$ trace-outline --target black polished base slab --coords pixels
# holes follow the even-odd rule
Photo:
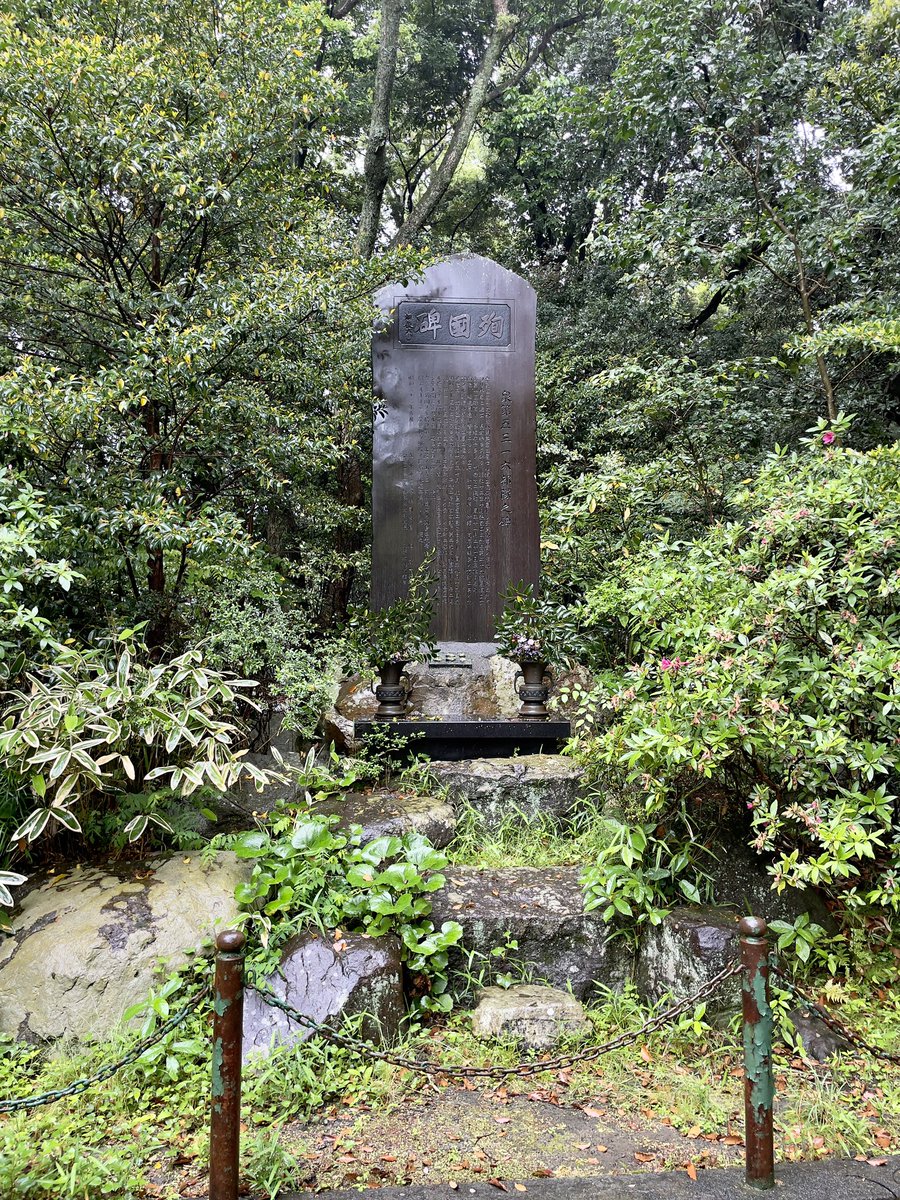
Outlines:
[[[434,760],[449,761],[486,757],[507,757],[517,753],[558,753],[572,732],[569,720],[525,721],[513,719],[483,719],[406,720],[399,719],[383,721],[354,721],[354,736],[360,738],[377,731],[390,731],[394,736],[409,738],[408,753],[425,754]]]

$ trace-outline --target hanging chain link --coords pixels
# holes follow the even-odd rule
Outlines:
[[[208,992],[201,990],[178,1012],[167,1020],[152,1034],[140,1041],[118,1060],[103,1067],[93,1074],[73,1082],[65,1087],[26,1097],[0,1100],[0,1114],[7,1114],[23,1110],[30,1110],[85,1091],[93,1086],[110,1078],[127,1066],[137,1061],[145,1051],[160,1041],[184,1022],[197,1008]]]
[[[856,1049],[877,1058],[900,1065],[900,1054],[887,1051],[868,1042],[806,992],[788,976],[776,963],[772,968],[772,973],[800,1002],[803,1008],[818,1019],[828,1028]]]
[[[663,1027],[711,996],[727,981],[741,972],[741,963],[737,959],[725,967],[692,994],[649,1019],[637,1030],[625,1032],[602,1044],[587,1047],[581,1051],[537,1061],[523,1061],[511,1066],[495,1064],[480,1067],[447,1065],[430,1060],[418,1060],[376,1049],[371,1043],[339,1033],[301,1013],[270,991],[247,985],[267,1004],[285,1013],[288,1018],[318,1034],[334,1045],[357,1052],[367,1058],[426,1075],[442,1075],[467,1078],[484,1077],[532,1076],[547,1071],[555,1071],[593,1060],[611,1051],[625,1046]]]
[[[624,1047],[664,1027],[712,996],[725,983],[741,973],[741,962],[736,958],[693,993],[653,1016],[637,1029],[625,1032],[601,1044],[588,1046],[583,1050],[546,1059],[519,1062],[511,1066],[496,1064],[484,1066],[450,1065],[427,1059],[420,1060],[378,1049],[367,1041],[337,1032],[327,1025],[301,1013],[271,991],[248,983],[246,989],[255,992],[264,1003],[282,1012],[291,1020],[338,1047],[350,1050],[370,1059],[429,1076],[440,1075],[459,1078],[527,1077],[592,1061],[607,1053]],[[150,1048],[161,1041],[187,1019],[208,995],[202,989],[181,1009],[117,1060],[66,1086],[27,1097],[0,1099],[0,1115],[29,1110],[81,1093],[113,1076],[136,1061]],[[806,992],[773,962],[772,973],[800,1002],[804,1009],[856,1049],[900,1066],[900,1054],[887,1051],[865,1040]]]

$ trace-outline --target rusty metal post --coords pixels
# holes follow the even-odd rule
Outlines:
[[[220,933],[216,940],[216,950],[212,1068],[209,1179],[209,1200],[238,1200],[243,1003],[243,952],[245,937],[241,931],[231,930]]]
[[[744,917],[739,923],[742,970],[742,993],[745,1093],[745,1178],[748,1185],[766,1190],[775,1186],[773,1112],[774,1088],[772,1058],[773,1021],[769,989],[769,955],[766,920],[754,917]]]

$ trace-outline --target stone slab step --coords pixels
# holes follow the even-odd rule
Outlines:
[[[695,1181],[683,1170],[656,1172],[632,1172],[598,1177],[538,1179],[529,1177],[523,1181],[531,1200],[707,1200],[747,1200],[748,1195],[760,1195],[745,1185],[743,1167],[699,1170]],[[879,1160],[885,1165],[876,1166],[850,1159],[779,1165],[776,1170],[778,1200],[873,1200],[877,1197],[894,1198],[900,1196],[900,1155]],[[318,1200],[446,1200],[452,1197],[463,1197],[467,1200],[497,1200],[498,1188],[487,1183],[466,1183],[453,1190],[447,1185],[323,1191],[315,1192]],[[309,1200],[314,1192],[281,1193],[278,1200]],[[512,1194],[514,1181],[509,1179],[509,1189]]]
[[[533,981],[570,989],[577,998],[584,998],[597,984],[619,988],[631,974],[633,956],[624,938],[612,938],[598,911],[584,913],[579,867],[482,869],[471,867],[447,867],[445,887],[433,894],[431,919],[437,927],[447,920],[457,920],[463,928],[463,949],[473,954],[471,967],[459,948],[451,952],[451,965],[477,974],[484,967],[484,985],[499,973],[511,973],[517,983],[525,974]],[[490,952],[511,942],[517,944],[495,957]]]
[[[316,811],[326,814],[337,814],[340,818],[340,827],[346,831],[353,824],[362,825],[366,842],[384,835],[399,836],[412,831],[422,834],[438,849],[449,845],[455,835],[457,819],[453,805],[441,798],[418,795],[407,795],[391,792],[377,792],[369,794],[353,792],[328,798],[316,806]]]
[[[432,764],[431,772],[440,783],[445,786],[454,801],[467,803],[479,813],[487,831],[495,830],[508,818],[516,819],[542,813],[561,818],[570,812],[579,798],[583,770],[572,759],[556,754],[540,754],[536,753],[501,759],[477,758],[454,762],[437,762]]]

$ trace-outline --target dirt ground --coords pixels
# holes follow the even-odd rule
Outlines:
[[[616,1112],[599,1102],[574,1105],[564,1103],[556,1093],[543,1089],[516,1092],[504,1087],[484,1090],[446,1086],[428,1088],[373,1111],[358,1107],[311,1125],[297,1123],[284,1127],[282,1143],[308,1166],[302,1185],[313,1189],[372,1186],[539,1179],[549,1177],[581,1177],[634,1171],[731,1165],[742,1161],[743,1144],[737,1133],[705,1136],[692,1129],[685,1137],[649,1112]]]

